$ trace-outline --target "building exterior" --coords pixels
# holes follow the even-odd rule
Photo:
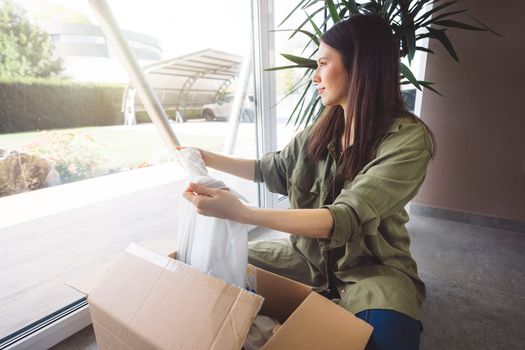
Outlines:
[[[41,25],[42,29],[48,32],[55,44],[58,54],[63,58],[65,66],[65,75],[77,81],[108,83],[127,83],[128,79],[124,70],[112,51],[109,47],[108,43],[99,26],[89,24],[63,23],[50,22]],[[163,51],[160,41],[153,37],[142,33],[124,30],[124,35],[128,38],[130,46],[141,65],[149,64],[161,60]]]

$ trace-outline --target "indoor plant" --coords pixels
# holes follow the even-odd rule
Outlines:
[[[303,51],[304,55],[300,56],[285,54],[280,54],[291,62],[291,65],[269,68],[268,70],[295,69],[300,68],[307,69],[296,82],[287,96],[294,93],[301,92],[301,96],[289,118],[289,122],[293,121],[296,127],[309,124],[319,116],[323,109],[316,91],[309,89],[312,84],[311,76],[316,66],[316,62],[313,58],[317,51],[322,33],[329,27],[334,24],[357,14],[366,14],[371,13],[380,15],[386,19],[400,48],[400,84],[411,84],[420,91],[424,87],[438,93],[432,86],[433,82],[417,80],[409,67],[402,62],[402,58],[408,58],[408,62],[412,62],[416,51],[433,52],[424,46],[418,45],[423,39],[438,40],[445,48],[452,58],[459,62],[459,58],[446,32],[451,28],[475,31],[489,31],[497,35],[497,33],[472,16],[468,16],[473,24],[468,24],[455,19],[459,14],[466,15],[467,10],[455,7],[457,0],[448,1],[444,0],[378,0],[366,1],[344,0],[299,0],[297,4],[278,26],[280,29],[293,16],[305,16],[298,28],[276,30],[291,32],[290,39],[299,33],[308,36],[308,42]]]

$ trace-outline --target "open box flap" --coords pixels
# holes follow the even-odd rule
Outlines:
[[[292,313],[306,298],[312,290],[312,287],[304,284],[256,267],[252,265],[248,265],[247,277],[250,288],[265,299],[265,301],[261,309],[261,314],[275,318],[282,324]]]
[[[195,270],[184,264],[164,256],[158,255],[138,246],[134,246],[125,253],[110,270],[105,273],[100,283],[92,292],[88,298],[96,334],[108,334],[117,339],[119,343],[137,349],[240,349],[263,300],[261,297],[228,284],[221,280]]]
[[[264,346],[263,350],[316,350],[320,349],[343,350],[363,350],[372,334],[373,327],[355,316],[333,302],[313,291],[306,299],[277,331]]]
[[[65,282],[65,284],[86,295],[90,295],[92,291],[100,282],[105,273],[112,267],[121,255],[120,253],[107,261],[98,265],[84,273],[70,280]],[[176,258],[177,244],[176,240],[172,239],[161,239],[144,242],[139,245],[158,254],[175,259]]]
[[[100,282],[105,273],[108,271],[115,262],[114,260],[110,260],[110,261],[100,264],[83,274],[75,277],[71,280],[64,283],[69,286],[86,295],[90,295],[92,291]]]

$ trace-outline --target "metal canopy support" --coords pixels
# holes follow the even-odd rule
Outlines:
[[[217,101],[223,97],[228,88],[235,80],[234,78],[231,79],[223,82],[220,87],[216,90],[216,93],[214,97],[214,101]]]
[[[202,72],[198,72],[193,76],[187,79],[182,87],[181,91],[177,100],[177,103],[175,109],[175,113],[182,115],[186,112],[187,104],[187,99],[190,91],[192,87],[195,82],[198,78],[204,74]],[[182,103],[182,114],[180,108],[180,107]],[[186,120],[184,116],[182,118],[183,121]]]
[[[124,35],[105,0],[89,0],[90,5],[96,14],[103,32],[108,39],[109,43],[116,52],[128,75],[133,86],[136,90],[150,117],[160,133],[163,140],[173,154],[177,153],[176,148],[179,144],[177,137],[171,128],[166,114],[158,100],[153,90],[149,85]]]
[[[143,71],[152,87],[159,96],[163,93],[178,91],[177,100],[171,102],[171,106],[176,108],[182,114],[185,110],[185,106],[194,107],[193,103],[189,104],[196,96],[200,96],[199,104],[216,103],[218,98],[224,93],[224,89],[232,83],[239,75],[243,60],[241,56],[213,49],[205,49],[199,51],[162,61],[153,63],[143,67]],[[141,111],[140,99],[136,99],[136,109]]]
[[[231,80],[230,74],[226,75],[226,73],[223,78],[216,78],[211,75],[221,75],[221,72],[226,71],[231,68],[238,66],[238,63],[231,61],[229,61],[233,64],[216,66],[209,68],[204,68],[198,71],[187,79],[184,83],[182,87],[182,91],[178,98],[176,108],[176,112],[181,113],[185,113],[187,106],[187,102],[191,91],[193,91],[193,85],[200,79],[213,79],[224,80],[224,77],[228,78],[227,82]],[[169,74],[156,72],[152,74],[164,74],[176,76],[180,77],[184,76],[179,73]],[[219,92],[220,88],[225,84],[223,82],[217,91]],[[237,73],[235,70],[233,73]],[[180,106],[182,105],[182,111]],[[165,69],[169,67],[163,68]]]

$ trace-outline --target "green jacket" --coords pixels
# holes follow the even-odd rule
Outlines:
[[[270,191],[288,196],[292,209],[325,208],[330,210],[334,220],[334,228],[330,240],[291,236],[292,245],[311,265],[311,279],[320,288],[337,287],[341,296],[340,305],[354,313],[369,309],[392,309],[419,320],[420,307],[425,297],[425,286],[418,276],[416,264],[409,251],[410,239],[405,226],[409,219],[404,207],[415,196],[425,177],[427,166],[431,158],[432,144],[428,133],[422,124],[406,118],[397,118],[376,146],[373,158],[353,180],[345,182],[340,193],[334,193],[334,179],[338,157],[335,153],[335,140],[328,145],[328,158],[316,164],[309,163],[305,156],[307,142],[311,127],[307,128],[297,135],[282,151],[265,154],[255,165],[255,181],[264,182]]]

